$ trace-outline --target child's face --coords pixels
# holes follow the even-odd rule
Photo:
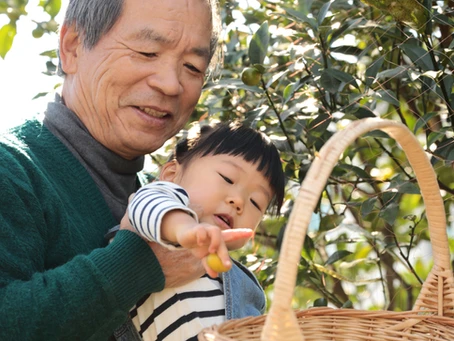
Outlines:
[[[246,161],[240,156],[222,154],[198,157],[188,163],[184,168],[180,165],[176,165],[177,170],[173,181],[183,187],[189,193],[190,205],[199,215],[199,221],[215,225],[224,230],[232,228],[249,228],[253,230],[257,227],[274,194],[267,179],[256,169],[256,165]],[[238,249],[244,245],[244,241],[235,241],[226,245],[230,249]]]

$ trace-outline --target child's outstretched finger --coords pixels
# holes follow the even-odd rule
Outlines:
[[[242,239],[247,240],[253,237],[254,232],[252,229],[246,228],[235,228],[237,229],[226,230],[222,231],[222,235],[225,242],[229,242],[233,241],[242,240]]]

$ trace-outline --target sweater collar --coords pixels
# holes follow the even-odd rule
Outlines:
[[[132,160],[125,159],[108,149],[96,140],[89,132],[77,115],[66,107],[61,96],[57,94],[54,102],[49,103],[45,113],[44,124],[73,154],[82,164],[90,174],[102,193],[113,214],[118,221],[122,218],[126,209],[129,195],[137,190],[138,186],[137,172],[141,171],[144,165],[144,157],[142,156]]]

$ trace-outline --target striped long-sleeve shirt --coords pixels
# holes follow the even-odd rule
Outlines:
[[[170,182],[164,181],[156,181],[145,186],[139,189],[131,202],[129,206],[129,219],[134,228],[144,237],[150,241],[155,241],[171,249],[175,247],[167,242],[162,241],[160,228],[162,220],[165,214],[172,210],[181,210],[186,212],[192,216],[197,222],[198,220],[196,213],[188,207],[189,203],[189,197],[186,191],[180,186]]]
[[[216,324],[222,323],[225,319],[225,302],[221,278],[212,279],[205,274],[199,279],[180,287],[165,289],[161,292],[150,295],[137,303],[130,313],[132,320],[139,333],[145,341],[152,340],[197,340],[197,335],[203,328]],[[176,247],[162,241],[160,230],[162,219],[167,212],[177,209],[185,211],[197,220],[197,214],[189,208],[189,196],[183,188],[173,183],[161,181],[157,181],[142,187],[135,195],[129,206],[129,219],[134,228],[144,237],[148,240],[157,242],[171,249],[176,249]]]

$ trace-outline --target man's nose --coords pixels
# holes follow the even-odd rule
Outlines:
[[[173,63],[163,63],[157,70],[153,70],[153,73],[148,77],[147,81],[149,86],[167,96],[175,96],[180,95],[183,91],[183,87],[181,83],[181,77],[180,72],[177,65],[173,65]]]

